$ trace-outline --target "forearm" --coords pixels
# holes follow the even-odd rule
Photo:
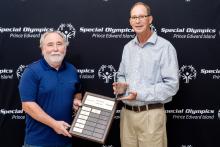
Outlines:
[[[24,111],[34,119],[52,128],[54,128],[56,120],[54,119],[45,112],[37,103],[33,102],[22,102],[22,107]]]
[[[179,70],[177,57],[176,52],[174,47],[170,44],[167,48],[165,48],[161,57],[160,64],[158,70],[160,72],[155,73],[155,75],[159,75],[156,81],[158,81],[157,82],[151,85],[144,86],[144,88],[141,88],[137,90],[137,99],[144,101],[154,101],[161,102],[165,101],[169,98],[176,94],[179,88]]]
[[[125,73],[125,66],[124,61],[125,63],[124,58],[122,55],[122,60],[119,66],[119,69],[118,70],[116,80],[118,80],[114,82],[126,82]]]
[[[163,82],[144,88],[146,89],[138,89],[137,92],[137,100],[143,101],[158,102],[162,102],[171,97],[175,95],[177,92],[179,88],[179,84],[178,79],[177,81],[170,83],[161,83]]]

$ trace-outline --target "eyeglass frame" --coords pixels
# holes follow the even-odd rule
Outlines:
[[[143,18],[146,18],[152,15],[147,14],[149,15],[144,15],[136,16],[132,16],[130,17],[131,21],[136,21],[137,19],[141,21],[145,19]]]

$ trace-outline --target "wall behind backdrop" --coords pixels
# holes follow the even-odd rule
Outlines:
[[[28,64],[37,60],[42,56],[39,47],[39,39],[41,34],[46,31],[58,29],[64,33],[70,42],[67,55],[67,60],[76,66],[85,90],[110,97],[115,97],[112,93],[113,72],[117,71],[121,58],[122,51],[125,44],[135,36],[129,25],[129,9],[137,0],[48,0],[44,1],[22,0],[1,0],[0,5],[0,147],[19,147],[23,144],[25,121],[25,114],[21,108],[21,104],[18,92],[18,84],[23,71]],[[169,147],[219,147],[220,117],[220,95],[219,93],[220,81],[220,1],[218,0],[155,0],[145,0],[152,8],[152,13],[154,17],[153,25],[158,34],[172,42],[177,51],[179,63],[180,86],[180,90],[170,103],[166,104],[168,140]],[[74,146],[89,147],[120,147],[119,134],[120,106],[119,104],[113,123],[112,128],[104,145],[87,141],[77,138],[73,138],[73,142]]]

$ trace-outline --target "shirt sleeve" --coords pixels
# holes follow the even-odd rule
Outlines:
[[[125,72],[125,65],[124,61],[125,63],[124,57],[125,59],[125,53],[123,50],[122,59],[120,63],[119,68],[117,75],[117,81],[120,82],[126,82],[126,80],[125,75],[126,77]]]
[[[39,85],[38,81],[39,81],[36,74],[30,69],[32,68],[27,67],[23,73],[19,83],[19,91],[20,97],[22,102],[29,101],[35,101],[37,97],[38,88],[39,86],[37,85]]]
[[[137,88],[137,100],[143,101],[160,102],[166,101],[167,98],[171,97],[176,94],[179,88],[179,73],[178,75],[179,70],[177,56],[175,48],[171,45],[173,44],[169,44],[168,47],[165,48],[161,57],[160,64],[160,69],[162,80],[162,81],[148,87],[147,88],[146,86],[144,91],[139,91]]]

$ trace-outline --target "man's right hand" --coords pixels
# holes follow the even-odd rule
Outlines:
[[[35,102],[30,101],[32,102],[27,101],[29,102],[22,102],[22,109],[34,119],[52,128],[57,134],[61,134],[65,136],[72,137],[70,133],[66,130],[71,126],[69,124],[63,121],[58,121],[53,118],[49,115]]]
[[[70,133],[68,132],[68,128],[70,128],[70,125],[67,123],[63,121],[55,121],[53,128],[54,130],[57,134],[61,134],[65,136],[72,137]]]
[[[114,94],[124,94],[128,86],[128,84],[124,82],[115,82],[111,85],[113,85],[113,88]]]

